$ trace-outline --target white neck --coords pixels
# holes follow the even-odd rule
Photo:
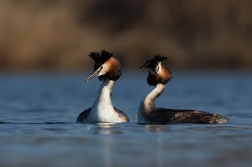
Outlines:
[[[92,123],[103,122],[118,122],[118,115],[115,111],[112,104],[111,97],[111,93],[113,89],[114,81],[107,79],[105,79],[102,83],[97,96],[96,100],[95,100],[91,110],[88,122]]]
[[[94,106],[101,103],[105,103],[108,107],[109,106],[113,107],[111,99],[111,94],[113,89],[114,83],[116,81],[108,80],[110,79],[105,79],[102,83],[99,90],[97,97],[93,105]]]
[[[161,94],[165,88],[165,85],[160,83],[158,84],[157,84],[153,90],[142,100],[139,107],[137,116],[138,118],[138,122],[142,123],[146,123],[144,116],[145,114],[143,113],[154,111],[152,110],[156,108],[154,103],[155,101]]]

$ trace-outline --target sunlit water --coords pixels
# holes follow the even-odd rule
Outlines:
[[[198,109],[222,114],[230,119],[227,124],[219,125],[186,124],[164,125],[137,125],[136,114],[140,100],[153,88],[146,83],[147,71],[140,73],[133,72],[125,72],[116,83],[112,97],[114,106],[125,112],[130,117],[130,123],[120,124],[79,124],[75,123],[78,114],[91,105],[96,97],[100,84],[97,78],[87,83],[85,81],[87,74],[12,74],[4,73],[0,74],[0,166],[57,166],[61,167],[68,166],[103,166],[107,167],[114,166],[155,166],[159,167],[172,166],[225,166],[230,167],[237,166],[241,167],[252,166],[252,73],[237,72],[224,72],[220,73],[208,72],[181,72],[173,73],[174,77],[156,103],[157,106],[169,108],[192,109]]]

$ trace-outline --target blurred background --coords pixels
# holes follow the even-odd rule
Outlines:
[[[92,51],[99,51],[103,49],[113,52],[116,57],[120,60],[125,68],[131,69],[135,69],[140,66],[142,62],[156,54],[170,57],[166,63],[170,68],[185,69],[237,69],[250,70],[252,67],[252,12],[251,8],[252,4],[252,0],[213,0],[209,1],[197,0],[147,0],[143,1],[127,0],[70,0],[0,0],[0,71],[29,71],[44,70],[77,71],[92,67],[94,62],[87,55]]]

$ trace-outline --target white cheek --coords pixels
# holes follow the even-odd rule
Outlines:
[[[102,65],[102,69],[99,73],[98,76],[101,76],[106,74],[108,70],[108,66],[105,64]]]
[[[161,67],[159,63],[158,67],[158,71],[156,72],[150,69],[150,73],[153,75],[156,75],[161,73]]]
[[[160,74],[162,69],[161,66],[161,62],[159,62],[158,67],[157,75],[158,74]]]

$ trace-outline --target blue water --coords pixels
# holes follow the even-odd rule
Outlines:
[[[58,73],[32,73],[24,74],[4,73],[0,74],[0,166],[57,166],[61,167],[68,166],[148,166],[156,166],[160,167],[171,166],[200,166],[243,167],[252,165],[252,73],[240,72],[173,72],[174,78],[167,85],[166,89],[155,104],[160,107],[187,109],[197,109],[222,114],[230,119],[227,124],[217,125],[178,124],[174,125],[139,125],[136,121],[136,114],[140,100],[153,88],[146,83],[147,71],[140,73],[127,71],[116,83],[112,97],[114,106],[125,112],[129,117],[131,122],[123,124],[79,124],[75,123],[78,114],[92,105],[100,85],[98,78],[86,83],[85,79],[89,73],[77,74],[70,73],[66,74]]]

